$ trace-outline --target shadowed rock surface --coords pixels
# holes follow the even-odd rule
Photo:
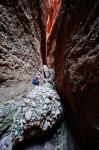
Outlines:
[[[54,134],[51,135],[50,138],[45,137],[47,138],[44,140],[43,138],[43,142],[34,142],[34,139],[31,139],[31,142],[30,139],[27,143],[26,141],[23,145],[18,145],[14,147],[13,146],[13,150],[18,150],[16,149],[21,150],[74,150],[74,145],[73,140],[67,128],[65,123],[63,122],[62,122]],[[2,150],[4,146],[6,148],[3,150],[12,150],[12,147],[11,136],[9,133],[9,135],[4,137],[0,142],[0,147]]]
[[[72,115],[77,124],[72,126],[76,126],[75,130],[79,131],[83,147],[86,146],[82,149],[87,149],[91,147],[93,149],[99,149],[99,92],[99,1],[97,0],[86,1],[86,0],[80,1],[82,0],[73,1],[75,0],[63,0],[61,10],[58,16],[56,23],[53,28],[53,30],[48,40],[48,46],[47,44],[48,50],[47,48],[48,57],[53,64],[55,68],[55,82],[57,89],[62,95],[64,97],[64,101],[65,105],[69,105],[70,114],[72,111]]]

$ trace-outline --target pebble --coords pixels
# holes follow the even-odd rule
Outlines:
[[[55,113],[55,111],[52,111],[53,116]]]
[[[43,109],[47,109],[47,105],[45,104],[43,107]]]
[[[21,124],[25,124],[26,123],[25,119],[21,119],[20,122]]]
[[[22,106],[25,107],[25,103],[22,103]]]
[[[36,93],[35,95],[33,92],[30,92],[27,97],[33,99],[37,98],[36,97]]]
[[[55,114],[58,115],[60,114],[60,111],[58,110],[57,109]]]
[[[33,100],[32,103],[32,107],[36,107],[36,104]]]
[[[50,122],[46,121],[43,126],[43,129],[44,131],[47,130],[50,125]]]
[[[58,107],[61,106],[61,103],[57,102]]]
[[[25,131],[27,130],[28,132],[28,129],[32,131],[35,127],[36,126],[41,130],[45,132],[46,131],[50,128],[52,128],[55,123],[56,123],[59,118],[60,120],[59,114],[61,117],[62,113],[62,109],[61,104],[58,100],[57,102],[57,98],[59,98],[58,94],[55,91],[55,90],[50,87],[48,83],[47,85],[48,85],[47,87],[45,83],[44,85],[35,87],[35,90],[31,91],[27,96],[27,97],[23,99],[23,103],[25,104],[25,107],[20,106],[20,107],[16,114],[14,118],[14,122],[13,131],[14,131],[13,136],[13,140],[14,142],[17,141],[21,142],[23,139],[30,136],[30,133],[27,132],[27,135],[24,134],[24,129]],[[18,135],[16,137],[15,135],[16,133],[14,132],[18,131]],[[30,105],[26,105],[29,103],[30,103]],[[38,134],[36,130],[35,135],[36,133]],[[18,129],[20,130],[17,130]]]
[[[46,99],[46,97],[47,96],[43,95],[43,98]]]
[[[4,145],[2,150],[6,150],[6,145]]]
[[[30,103],[30,99],[29,98],[25,98],[23,99],[25,103],[29,104]]]
[[[16,137],[18,135],[18,131],[16,129],[15,134]]]
[[[32,116],[32,112],[29,110],[25,113],[25,117],[26,121],[30,121],[30,120]]]
[[[23,141],[23,137],[21,136],[19,136],[19,142],[22,142]]]
[[[1,148],[0,150],[1,150],[4,148],[8,147],[8,146],[11,142],[11,134],[7,135],[9,136],[2,137],[4,138],[0,140],[0,148],[2,147],[2,149]]]
[[[47,97],[45,100],[46,105],[47,104],[51,103],[50,102],[50,101]]]

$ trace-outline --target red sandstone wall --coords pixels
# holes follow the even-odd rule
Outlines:
[[[62,0],[48,0],[47,5],[47,14],[48,12],[46,27],[46,54],[47,64],[50,68],[50,66],[53,67],[54,60],[53,57],[53,51],[52,53],[54,46],[55,48],[55,41],[52,42],[49,48],[49,43],[48,43],[51,33],[53,29],[58,15],[61,7]],[[50,55],[50,59],[49,57]]]
[[[57,17],[61,4],[61,0],[48,0],[47,8],[48,12],[47,22],[46,27],[46,41],[47,41],[49,36],[50,36],[53,26]]]
[[[87,149],[91,149],[89,147],[90,145],[92,150],[99,149],[99,2],[96,0],[87,1],[85,0],[63,0],[60,13],[58,13],[58,19],[52,27],[53,19],[49,24],[48,33],[49,31],[50,35],[47,40],[47,58],[49,66],[54,64],[55,70],[55,84],[59,92],[61,92],[64,97],[64,103],[70,105],[70,110],[75,118],[78,124],[82,139],[83,143]]]

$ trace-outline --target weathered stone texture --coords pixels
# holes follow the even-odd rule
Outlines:
[[[1,100],[6,99],[6,96],[2,96],[3,94],[3,90],[4,89],[5,92],[9,99],[10,97],[11,99],[10,92],[13,88],[12,82],[16,87],[12,95],[14,96],[15,95],[19,93],[17,90],[19,84],[19,87],[22,83],[23,85],[24,86],[20,87],[20,92],[22,87],[22,93],[26,87],[28,82],[31,81],[33,75],[34,77],[36,73],[41,71],[41,62],[42,64],[41,58],[41,54],[40,52],[42,47],[41,42],[41,32],[43,27],[43,23],[41,18],[42,14],[40,11],[42,9],[38,6],[40,6],[40,2],[37,3],[36,0],[31,1],[25,0],[4,0],[6,1],[1,0],[0,3],[0,84],[1,90],[0,94]],[[6,86],[9,86],[10,90],[6,88]],[[5,86],[3,89],[2,89],[2,85]],[[41,26],[42,23],[42,28]],[[15,92],[16,89],[16,94]]]
[[[90,144],[99,148],[99,111],[99,1],[95,0],[88,1],[84,0],[83,1],[79,0],[80,1],[68,0],[64,0],[62,4],[61,12],[58,17],[55,25],[51,34],[49,38],[48,47],[48,58],[53,59],[55,69],[56,79],[56,86],[59,92],[61,92],[64,97],[65,104],[69,103],[71,111],[75,117],[75,119],[78,123],[79,129],[80,129],[80,133],[83,138],[85,144],[92,143]]]

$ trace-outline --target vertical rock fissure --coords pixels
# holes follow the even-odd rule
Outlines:
[[[47,3],[47,15],[46,30],[46,58],[47,64],[49,67],[53,67],[54,63],[53,50],[55,46],[55,41],[53,42],[52,43],[50,39],[49,41],[51,35],[52,35],[54,27],[55,27],[56,22],[59,15],[60,9],[61,9],[61,5],[62,1],[60,0],[48,0]],[[50,51],[52,51],[52,53],[51,53],[52,55],[50,55]]]
[[[80,134],[81,140],[83,144],[81,145],[86,145],[90,147],[90,140],[92,146],[99,149],[99,136],[98,131],[99,123],[99,119],[97,119],[98,109],[99,104],[98,102],[99,96],[99,92],[97,92],[97,83],[99,88],[99,60],[98,62],[99,54],[99,11],[99,1],[95,0],[88,1],[84,0],[83,1],[79,0],[80,1],[68,0],[62,0],[62,8],[64,7],[64,11],[62,17],[58,16],[58,20],[56,25],[53,29],[48,37],[47,42],[47,61],[48,65],[54,64],[55,70],[55,85],[60,93],[61,92],[64,97],[64,105],[69,104],[70,110],[76,121],[79,127],[76,129]],[[58,32],[56,31],[58,27]],[[61,11],[62,14],[62,9]]]

